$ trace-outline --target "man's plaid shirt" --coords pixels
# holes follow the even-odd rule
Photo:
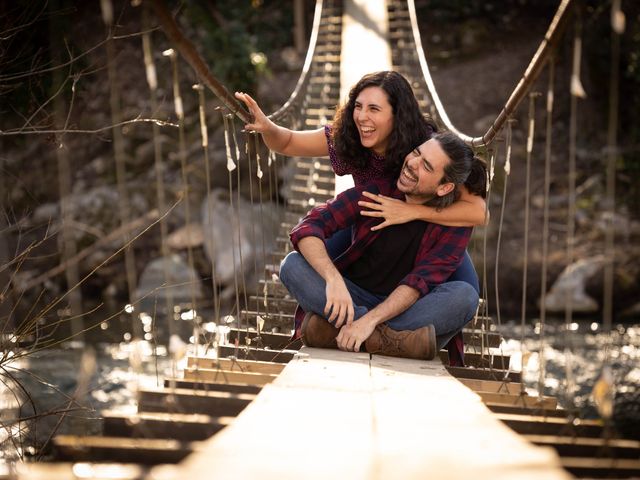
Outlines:
[[[394,183],[386,179],[369,183],[361,187],[355,187],[339,194],[336,198],[314,208],[305,217],[291,232],[290,236],[293,246],[297,251],[299,242],[303,237],[314,236],[324,240],[339,230],[353,226],[352,243],[334,262],[338,270],[342,271],[361,256],[363,252],[379,235],[380,231],[371,231],[371,227],[381,222],[380,218],[364,216],[360,214],[361,208],[357,202],[366,198],[361,195],[364,190],[394,198],[404,200],[404,194],[397,189]],[[448,227],[428,222],[412,269],[400,283],[418,290],[422,296],[428,293],[433,286],[443,283],[457,268],[461,262],[472,231],[471,227]]]

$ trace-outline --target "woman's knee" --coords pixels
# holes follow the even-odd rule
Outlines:
[[[479,296],[478,292],[475,287],[470,284],[466,282],[461,282],[462,286],[461,287],[464,292],[462,296],[466,301],[465,311],[468,313],[469,319],[475,315],[479,302]]]
[[[477,290],[472,285],[465,281],[453,281],[446,284],[449,286],[455,288],[457,303],[458,301],[462,312],[464,312],[465,316],[469,319],[475,314],[479,301],[479,296]]]
[[[453,274],[449,277],[448,282],[459,281],[465,282],[472,286],[479,293],[479,283],[477,274],[470,256],[466,250],[462,262]]]

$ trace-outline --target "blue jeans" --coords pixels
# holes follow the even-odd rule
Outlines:
[[[456,333],[473,318],[478,304],[478,294],[470,284],[460,281],[450,281],[433,288],[428,294],[423,296],[405,311],[384,323],[394,330],[414,330],[430,324],[434,325],[437,337],[438,349],[442,348]],[[312,311],[322,316],[326,303],[326,284],[324,280],[298,252],[290,252],[280,264],[280,280],[305,311]],[[371,293],[345,278],[345,282],[353,301],[356,320],[385,300],[386,296]]]
[[[449,278],[446,282],[455,281],[460,281],[465,282],[472,286],[479,295],[479,282],[478,277],[468,252],[465,249],[465,255],[460,265],[454,273]],[[334,260],[348,248],[351,243],[352,228],[350,227],[338,231],[325,241],[326,248],[330,258]]]

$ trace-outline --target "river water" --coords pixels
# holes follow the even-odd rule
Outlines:
[[[20,425],[26,428],[11,441],[4,441],[1,455],[8,461],[23,456],[32,456],[56,433],[101,434],[100,416],[107,410],[135,411],[137,388],[161,386],[164,377],[172,375],[181,365],[168,359],[166,348],[147,341],[132,341],[126,332],[120,343],[98,343],[86,350],[68,343],[62,348],[42,350],[5,364],[4,383],[10,374],[21,384],[21,388],[11,387],[10,383],[3,384],[0,393],[0,403],[3,407],[2,421],[6,424],[19,414],[23,416],[39,415],[38,421]],[[523,370],[523,381],[528,391],[535,392],[541,384],[543,395],[558,397],[561,406],[577,410],[581,418],[595,418],[599,414],[592,397],[593,387],[607,365],[612,374],[612,389],[620,395],[631,392],[640,387],[640,324],[616,325],[610,334],[602,332],[599,324],[587,322],[575,323],[567,326],[562,323],[546,324],[542,340],[539,325],[527,326],[523,329],[513,321],[499,327],[505,339],[498,350],[511,356],[511,370]],[[12,391],[28,392],[29,396],[22,395],[22,412],[9,408],[15,403]],[[540,378],[541,350],[543,354],[546,374]],[[68,411],[62,420],[61,411]]]

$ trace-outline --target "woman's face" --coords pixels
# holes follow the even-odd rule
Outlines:
[[[353,113],[353,118],[359,133],[362,145],[380,155],[384,155],[393,127],[394,116],[392,107],[388,100],[387,94],[382,88],[375,86],[364,88],[357,96]]]

